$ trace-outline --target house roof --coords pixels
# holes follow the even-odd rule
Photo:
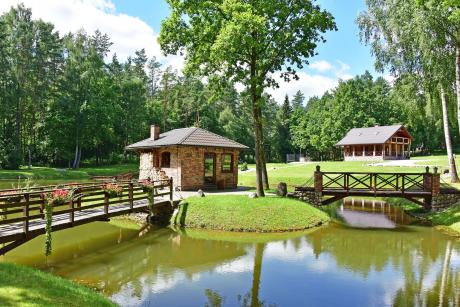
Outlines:
[[[353,145],[376,144],[383,144],[388,140],[397,132],[402,128],[408,135],[408,137],[412,139],[412,137],[407,131],[403,125],[393,125],[389,126],[379,126],[364,128],[354,128],[349,131],[342,140],[340,140],[335,146]]]
[[[192,127],[188,128],[184,128],[176,129],[160,134],[159,138],[155,140],[153,138],[149,138],[130,145],[126,146],[126,150],[133,150],[154,148],[177,145],[192,146],[202,146],[217,147],[230,148],[247,149],[248,147],[239,143],[201,128]]]

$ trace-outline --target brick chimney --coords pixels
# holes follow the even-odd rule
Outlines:
[[[151,125],[150,134],[151,134],[150,138],[154,140],[157,140],[159,138],[160,134],[160,126],[158,125]]]

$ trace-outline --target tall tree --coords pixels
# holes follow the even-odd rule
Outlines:
[[[331,14],[323,10],[311,0],[292,1],[288,0],[276,1],[267,0],[257,1],[232,1],[168,0],[171,10],[170,16],[163,21],[159,40],[162,50],[168,54],[186,53],[186,71],[206,76],[216,75],[228,78],[232,82],[240,82],[245,85],[251,106],[254,127],[256,164],[256,187],[258,196],[264,196],[263,178],[265,157],[263,139],[262,108],[262,95],[265,88],[278,85],[274,73],[282,71],[281,76],[286,80],[297,79],[296,68],[302,68],[309,57],[313,56],[318,42],[324,41],[323,33],[337,28]]]
[[[362,38],[365,42],[371,44],[372,50],[376,57],[376,67],[382,72],[387,66],[396,77],[408,73],[413,73],[418,75],[428,88],[438,88],[441,97],[445,97],[447,85],[453,84],[454,56],[449,42],[452,38],[446,35],[443,25],[433,21],[436,15],[433,9],[426,9],[419,5],[422,0],[395,1],[390,0],[367,0],[368,11],[361,14],[358,19]],[[447,103],[446,99],[441,99],[444,124],[445,140],[450,167],[451,181],[457,182],[458,178],[449,130],[448,115],[448,109],[443,102]]]

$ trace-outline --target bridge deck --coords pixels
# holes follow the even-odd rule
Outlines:
[[[148,208],[148,201],[144,199],[133,202],[133,209],[131,209],[129,203],[125,203],[110,205],[108,214],[105,214],[103,206],[101,207],[86,209],[82,208],[82,210],[74,212],[74,221],[72,224],[69,214],[70,213],[54,214],[52,224],[53,231],[56,230],[68,228],[100,220],[104,220],[111,217],[123,215],[132,212],[138,212]],[[5,243],[17,240],[24,237],[23,221],[14,223],[4,225],[0,225],[0,243]],[[30,220],[28,235],[32,237],[45,233],[45,219]],[[169,199],[165,197],[161,199],[157,198],[155,200],[155,207],[171,203]]]

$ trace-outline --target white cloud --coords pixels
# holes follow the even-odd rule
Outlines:
[[[169,65],[170,63],[176,69],[181,69],[183,65],[183,60],[179,57],[171,57],[166,59],[162,54],[157,40],[158,34],[145,22],[140,18],[117,12],[114,3],[110,0],[0,0],[0,14],[9,10],[11,6],[15,6],[21,3],[32,9],[33,19],[40,19],[53,23],[61,35],[83,29],[90,34],[99,29],[103,33],[108,34],[113,44],[111,48],[111,52],[116,52],[119,58],[123,60],[136,51],[145,48],[148,57],[156,56],[160,60]]]
[[[299,80],[293,80],[289,82],[285,82],[282,78],[279,77],[279,73],[275,78],[279,82],[280,87],[276,89],[267,89],[267,93],[273,96],[273,97],[279,104],[283,101],[286,94],[291,97],[299,90],[304,94],[307,99],[313,96],[320,96],[325,93],[325,92],[334,88],[338,85],[338,79],[329,77],[323,75],[315,74],[309,74],[302,71],[298,72]]]
[[[337,62],[339,65],[339,67],[334,69],[334,74],[335,72],[336,77],[342,80],[347,80],[353,78],[353,76],[352,75],[348,73],[350,69],[350,66],[347,64],[339,60],[337,60]]]
[[[330,70],[334,69],[334,66],[327,61],[323,60],[319,60],[321,61],[316,61],[310,64],[309,67],[320,72],[330,71]]]

